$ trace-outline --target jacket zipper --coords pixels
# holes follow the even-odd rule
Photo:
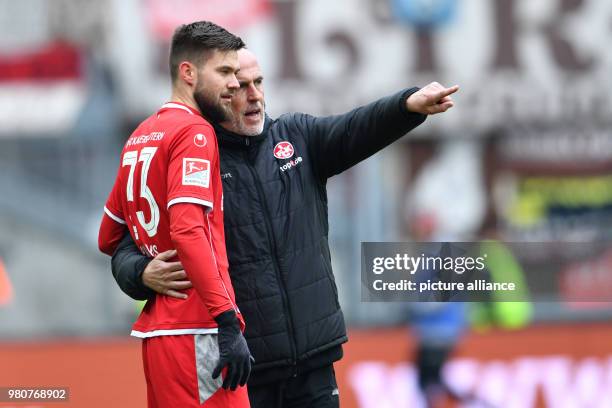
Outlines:
[[[292,320],[291,321],[292,312],[287,297],[285,285],[280,272],[280,268],[278,264],[278,255],[276,243],[273,230],[269,216],[270,212],[267,203],[261,184],[260,179],[249,159],[246,151],[245,153],[245,160],[250,171],[255,181],[256,188],[260,199],[262,201],[265,213],[264,216],[266,227],[269,239],[272,246],[273,258],[273,264],[281,292],[281,297],[284,309],[288,315],[286,319],[287,326],[289,333],[289,341],[291,349],[291,354],[292,358],[291,362],[294,367],[294,376],[297,375],[296,369],[297,363],[297,357]]]

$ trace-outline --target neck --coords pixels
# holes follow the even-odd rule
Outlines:
[[[173,88],[170,102],[176,102],[181,103],[188,106],[201,114],[202,114],[192,94],[184,90]]]

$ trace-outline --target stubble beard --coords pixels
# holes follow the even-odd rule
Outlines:
[[[256,136],[262,133],[264,128],[264,120],[262,120],[260,124],[256,125],[247,125],[243,122],[241,123],[239,127],[241,128],[241,133],[247,136]]]
[[[231,119],[231,113],[229,112],[229,108],[222,105],[220,98],[216,98],[201,87],[195,91],[193,95],[196,103],[202,115],[212,122],[217,124]]]
[[[234,117],[233,121],[234,123],[234,127],[239,131],[236,133],[246,136],[255,136],[259,135],[263,132],[265,120],[265,103],[262,103],[260,107],[261,111],[261,122],[256,125],[248,125],[245,120],[242,116]]]

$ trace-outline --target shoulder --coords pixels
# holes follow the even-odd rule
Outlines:
[[[210,123],[200,116],[184,114],[175,124],[171,143],[181,143],[185,141],[191,142],[193,140],[196,145],[202,147],[208,143],[210,139],[215,137],[215,133],[214,129]]]
[[[193,127],[210,129],[213,133],[212,125],[202,116],[198,113],[182,105],[167,103],[154,115],[153,115],[161,126],[173,131],[173,133],[180,133],[188,130]],[[168,105],[177,105],[171,107]]]
[[[308,135],[310,132],[307,115],[306,114],[295,112],[284,114],[273,120],[268,123],[265,131],[268,135],[266,138],[268,144],[272,144],[275,146],[282,143],[289,142],[298,147],[304,147],[308,140]]]
[[[269,126],[269,131],[289,131],[293,133],[297,131],[301,133],[307,132],[311,121],[313,117],[307,114],[302,113],[298,112],[292,112],[290,113],[286,113],[273,120]]]
[[[289,112],[291,113],[287,113],[283,114],[274,121],[280,124],[299,124],[305,120],[310,116],[304,113],[298,112]]]
[[[177,127],[178,133],[185,133],[202,131],[207,133],[214,134],[214,129],[212,125],[203,117],[198,115],[193,115],[185,114],[180,116],[182,117],[177,122]]]

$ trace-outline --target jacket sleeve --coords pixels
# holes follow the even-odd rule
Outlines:
[[[112,273],[118,285],[124,293],[136,300],[145,300],[155,298],[155,292],[143,284],[142,279],[142,274],[151,260],[152,259],[142,254],[134,242],[127,229],[112,257],[111,265]]]
[[[325,117],[315,117],[304,114],[296,114],[295,119],[306,139],[312,159],[319,177],[323,180],[340,173],[384,148],[424,122],[426,115],[408,111],[406,107],[406,99],[420,88],[411,88],[381,99],[343,114]]]

